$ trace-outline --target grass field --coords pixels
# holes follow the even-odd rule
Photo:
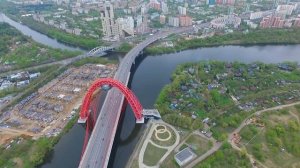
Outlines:
[[[167,151],[166,149],[158,148],[153,145],[150,143],[148,143],[146,150],[144,154],[144,164],[148,166],[153,166],[157,164],[158,162],[163,156]]]
[[[131,165],[131,168],[139,168],[138,159],[134,159]]]
[[[160,164],[160,168],[179,168],[179,166],[176,162],[174,158],[175,153],[173,151],[164,161],[162,164],[161,166]]]
[[[300,124],[299,119],[300,113],[300,109],[296,107],[292,107],[281,110],[268,112],[262,115],[260,119],[264,122],[265,126],[263,129],[257,128],[252,125],[250,125],[241,130],[242,142],[246,147],[248,153],[252,154],[255,158],[261,162],[267,167],[300,167]]]
[[[192,148],[195,153],[199,156],[203,154],[211,148],[212,144],[207,140],[197,135],[192,135],[187,139],[186,144]]]

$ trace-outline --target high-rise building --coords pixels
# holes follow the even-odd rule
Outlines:
[[[161,2],[161,9],[163,13],[164,14],[168,14],[168,8],[167,3],[163,2]]]
[[[254,12],[250,13],[250,20],[253,20],[258,19],[263,17],[263,12],[259,11],[260,12]]]
[[[101,17],[103,32],[105,38],[111,38],[113,36],[117,36],[121,33],[119,33],[119,28],[118,24],[115,23],[114,16],[114,11],[113,6],[112,4],[107,2],[107,3],[104,4],[104,8],[101,12]]]
[[[192,24],[192,18],[188,16],[180,16],[179,18],[180,26],[184,27],[189,26],[193,25]]]
[[[234,5],[235,1],[236,0],[226,0],[226,4],[229,5]]]
[[[282,28],[285,22],[283,21],[285,20],[280,18],[282,17],[275,17],[273,21],[273,25],[272,26],[276,28]]]
[[[230,6],[228,9],[228,15],[233,15],[234,11],[234,6]]]
[[[291,15],[293,11],[296,7],[293,5],[278,5],[276,11],[280,13],[282,13],[286,15]]]
[[[271,16],[264,17],[260,23],[260,27],[263,28],[281,28],[283,27],[285,23],[285,19],[282,18],[274,15],[269,15]]]
[[[131,16],[126,18],[119,18],[115,20],[114,15],[114,11],[112,3],[106,2],[103,7],[103,10],[101,10],[101,17],[104,39],[108,39],[109,40],[114,39],[118,40],[121,37],[123,37],[127,35],[134,35],[134,21],[132,17]]]
[[[296,27],[300,27],[300,18],[296,18],[293,25]]]
[[[216,4],[216,1],[214,0],[206,0],[206,4],[210,6],[212,6]]]
[[[161,10],[161,6],[160,2],[159,2],[156,0],[150,0],[149,5],[150,7],[157,10]]]
[[[248,13],[250,12],[250,5],[251,4],[247,3],[245,8],[245,12]]]
[[[178,11],[180,15],[186,15],[186,8],[181,6],[178,6]]]
[[[147,8],[144,4],[141,8],[141,14],[143,15],[147,13]]]
[[[223,4],[223,0],[216,0],[216,4],[220,5]]]
[[[161,24],[165,24],[166,20],[166,16],[164,15],[160,15],[160,22]]]
[[[138,34],[143,34],[149,32],[148,21],[147,15],[144,15],[142,18],[142,23],[140,25],[135,28],[135,32]]]
[[[177,17],[169,17],[168,24],[171,26],[175,27],[179,27],[179,18]]]
[[[184,5],[185,8],[189,8],[187,7],[189,6],[187,2],[185,2]]]
[[[141,25],[143,21],[142,16],[143,15],[138,15],[137,18],[137,27]]]
[[[131,36],[135,35],[134,34],[134,20],[130,15],[129,17],[123,18],[118,18],[116,22],[117,23],[120,30],[119,35],[120,36],[122,37],[130,35]]]

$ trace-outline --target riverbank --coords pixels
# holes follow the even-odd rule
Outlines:
[[[72,34],[66,32],[52,26],[47,25],[36,21],[31,17],[21,17],[22,13],[20,13],[21,10],[12,3],[7,1],[0,1],[0,11],[4,13],[11,19],[17,22],[19,22],[23,24],[36,31],[46,35],[49,37],[53,38],[60,42],[76,47],[80,47],[80,48],[89,50],[96,47],[100,46],[104,44],[103,41],[99,40],[99,38],[91,37],[79,36]],[[25,10],[26,12],[26,9],[22,9]]]
[[[203,39],[196,39],[186,40],[182,38],[176,40],[172,40],[174,44],[174,47],[162,47],[161,44],[153,45],[146,48],[145,51],[147,54],[152,55],[171,53],[185,50],[206,47],[210,47],[230,45],[242,45],[246,46],[253,45],[279,45],[296,44],[300,44],[300,29],[260,29],[258,30],[252,30],[247,33],[239,32],[235,32],[230,34],[222,35],[217,35]]]
[[[78,36],[74,35],[61,31],[57,29],[35,21],[32,18],[26,17],[19,19],[22,23],[32,29],[43,34],[47,35],[47,36],[55,39],[60,42],[73,46],[78,47],[89,50],[102,45],[104,44],[99,40],[96,38],[90,38],[82,36]],[[9,15],[10,18],[16,21],[18,21],[18,18],[17,18],[13,16]]]

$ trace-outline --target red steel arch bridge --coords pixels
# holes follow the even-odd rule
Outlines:
[[[82,168],[107,168],[117,128],[120,116],[125,98],[131,106],[138,122],[143,121],[143,117],[156,115],[158,112],[154,110],[147,110],[143,109],[138,100],[130,90],[126,87],[128,83],[131,72],[131,68],[136,59],[145,47],[159,39],[164,38],[171,34],[176,33],[176,34],[186,32],[192,31],[194,27],[185,27],[181,28],[177,28],[159,32],[140,43],[128,52],[120,63],[117,71],[113,79],[97,80],[89,90],[86,97],[83,102],[81,118],[78,121],[82,123],[86,122],[88,127],[91,125],[93,129],[89,138],[85,143],[83,152],[79,167]],[[113,86],[108,92],[102,106],[99,114],[95,120],[89,124],[89,117],[91,113],[89,109],[90,98],[93,91],[102,85],[108,85]]]

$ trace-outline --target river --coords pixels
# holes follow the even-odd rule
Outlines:
[[[70,50],[76,50],[85,51],[77,47],[73,47],[63,43],[59,42],[55,39],[50,38],[47,36],[31,29],[28,27],[13,20],[7,17],[5,14],[1,13],[0,14],[0,22],[5,22],[9,24],[14,27],[20,31],[25,35],[30,37],[37,42],[51,47],[56,48]]]
[[[207,61],[210,60],[226,61],[230,62],[237,61],[245,63],[249,63],[257,61],[267,63],[278,63],[288,61],[294,61],[300,63],[300,45],[267,45],[263,46],[225,46],[206,48],[202,48],[184,51],[177,53],[165,54],[157,56],[145,56],[137,61],[137,66],[132,74],[131,84],[131,88],[137,96],[145,108],[153,108],[154,102],[162,88],[167,84],[170,83],[170,77],[177,65],[188,62],[195,62],[203,60]],[[109,167],[117,168],[121,168],[125,166],[143,130],[144,125],[139,125],[135,124],[134,116],[130,108],[127,108],[121,121],[117,132]],[[46,163],[40,167],[44,168],[74,168],[78,166],[80,158],[84,135],[84,129],[82,126],[75,124],[73,128],[65,135],[61,139],[54,149],[54,150],[48,158]],[[39,39],[45,36],[38,33],[36,34],[32,34],[33,39]],[[48,40],[52,40],[46,36]]]

